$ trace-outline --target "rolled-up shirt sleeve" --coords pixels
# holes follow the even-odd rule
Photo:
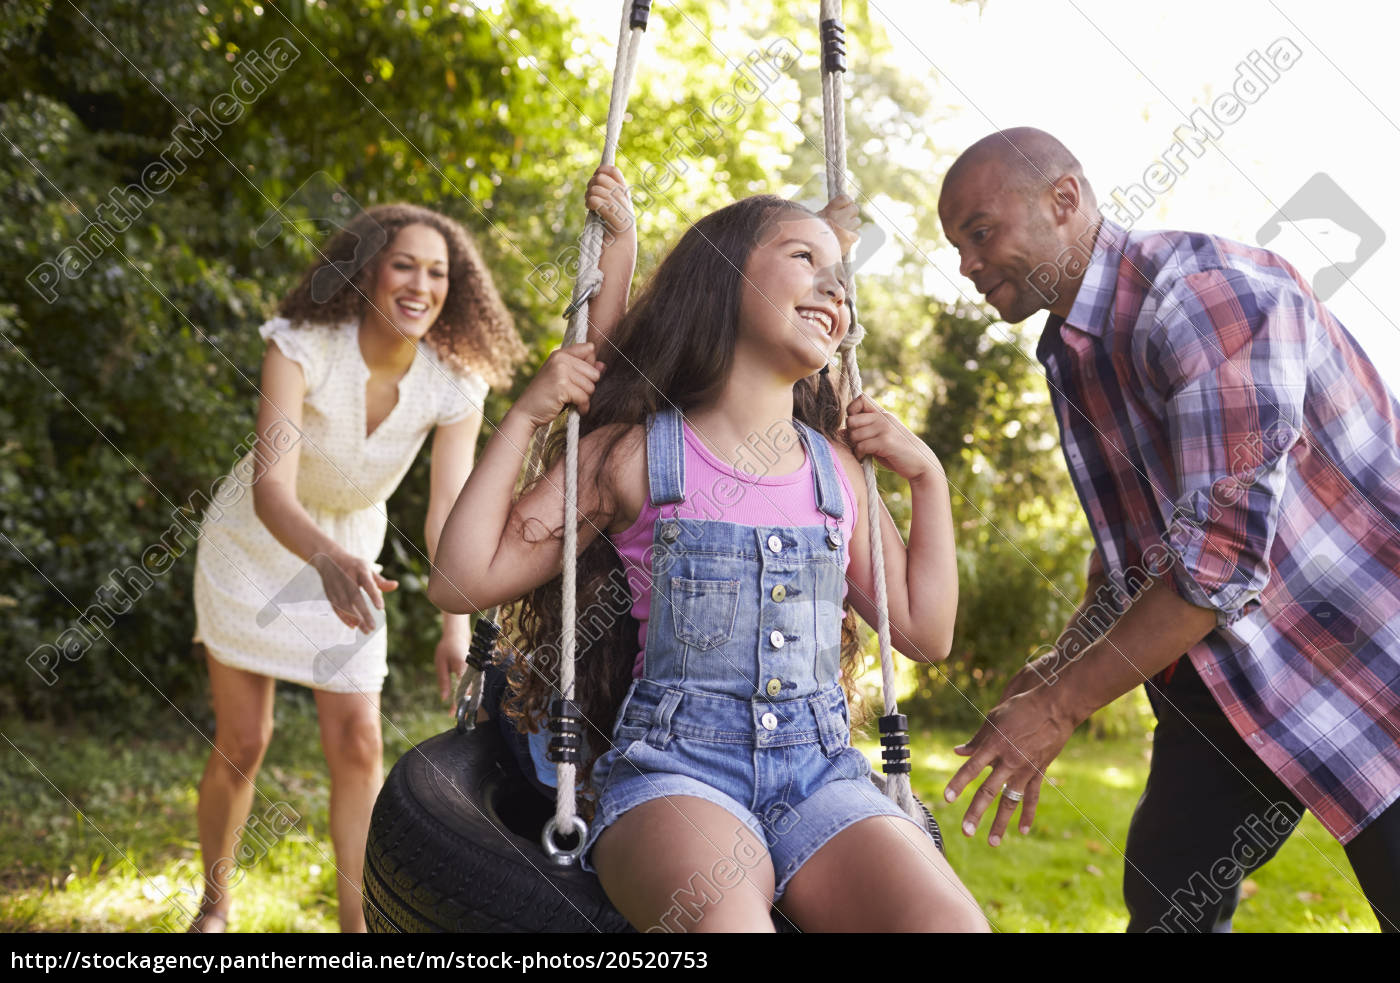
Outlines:
[[[1311,303],[1299,290],[1261,292],[1238,272],[1215,269],[1182,276],[1161,298],[1148,340],[1141,350],[1143,375],[1165,418],[1177,487],[1159,490],[1167,543],[1177,558],[1171,567],[1177,591],[1190,603],[1215,610],[1222,627],[1255,610],[1271,575],[1270,552],[1277,529],[1290,452],[1302,435]]]

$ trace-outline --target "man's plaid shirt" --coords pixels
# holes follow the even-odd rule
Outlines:
[[[1205,235],[1168,231],[1130,232],[1104,219],[1069,318],[1049,317],[1036,353],[1046,369],[1067,463],[1096,540],[1096,561],[1121,599],[1169,571],[1178,592],[1191,603],[1218,611],[1218,627],[1187,653],[1237,732],[1343,844],[1400,795],[1400,405],[1352,338],[1289,264],[1268,251]]]

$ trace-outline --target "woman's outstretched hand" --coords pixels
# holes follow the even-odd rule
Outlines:
[[[863,393],[850,403],[847,409],[847,435],[851,448],[858,458],[873,456],[881,466],[900,475],[912,483],[931,473],[941,472],[941,466],[931,449],[895,417],[881,408]]]
[[[583,414],[587,413],[590,399],[605,367],[604,363],[595,360],[595,346],[591,343],[582,343],[561,348],[553,352],[509,412],[522,414],[536,427],[547,425],[568,405],[573,405]]]
[[[466,659],[469,649],[469,639],[460,639],[444,635],[435,650],[434,662],[441,700],[446,703],[451,699],[457,683],[465,671]],[[476,685],[480,685],[479,679]]]
[[[847,255],[860,238],[859,230],[861,222],[857,205],[849,196],[843,193],[830,200],[817,214],[826,221],[836,236],[843,256]]]
[[[334,554],[318,553],[309,562],[320,575],[325,593],[337,616],[350,627],[372,635],[378,625],[371,606],[381,612],[384,608],[383,593],[395,590],[399,582],[379,576],[370,562],[343,551]]]

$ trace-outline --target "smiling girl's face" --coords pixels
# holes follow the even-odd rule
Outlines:
[[[769,224],[746,261],[740,306],[736,358],[760,358],[778,374],[795,382],[820,370],[831,361],[849,328],[849,314],[840,277],[841,255],[838,239],[823,219],[793,211]]]
[[[414,224],[403,227],[380,255],[368,318],[382,327],[386,326],[408,339],[415,341],[425,336],[440,314],[448,292],[448,246],[442,235],[427,225]]]

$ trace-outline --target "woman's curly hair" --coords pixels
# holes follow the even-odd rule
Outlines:
[[[753,196],[702,218],[681,238],[609,339],[608,367],[591,397],[589,413],[581,419],[581,435],[612,427],[581,479],[600,483],[613,453],[653,413],[669,405],[688,413],[716,397],[730,374],[737,335],[744,273],[749,255],[777,220],[792,213],[813,218],[811,211],[776,196]],[[577,558],[577,600],[576,701],[585,719],[593,759],[609,745],[614,718],[631,682],[639,629],[629,610],[616,614],[618,586],[626,584],[622,564],[611,541],[599,536]],[[514,653],[505,660],[510,690],[502,706],[520,729],[535,730],[543,723],[550,700],[558,698],[558,656],[562,625],[562,578],[558,577],[528,593],[506,617],[506,636]],[[836,389],[826,374],[814,374],[794,384],[794,416],[830,439],[837,439],[844,411]],[[842,682],[850,695],[859,645],[854,618],[847,604],[842,626]],[[544,450],[544,475],[563,456],[563,428],[556,428]],[[585,781],[594,761],[589,759],[581,773]],[[596,520],[601,528],[612,521],[605,515]]]
[[[305,271],[298,285],[281,301],[277,313],[294,323],[338,323],[361,318],[369,304],[381,255],[405,226],[420,224],[434,229],[443,236],[448,248],[448,291],[441,312],[425,337],[442,359],[456,370],[477,372],[497,389],[509,387],[515,366],[525,358],[527,351],[470,234],[457,221],[426,208],[408,204],[389,204],[369,208],[355,217],[322,247],[319,261]]]

